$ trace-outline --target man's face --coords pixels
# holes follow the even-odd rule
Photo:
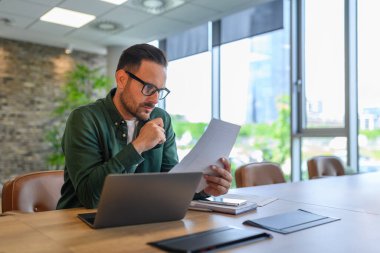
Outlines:
[[[126,82],[125,87],[121,94],[121,101],[123,113],[121,114],[127,114],[128,118],[127,119],[135,117],[140,120],[145,120],[149,119],[151,113],[155,106],[158,102],[158,97],[159,97],[157,92],[150,96],[146,96],[141,92],[143,88],[143,84],[136,80],[132,78],[126,73],[124,72],[126,78]],[[137,77],[144,81],[148,83],[154,84],[158,88],[164,88],[166,81],[166,68],[163,66],[153,62],[143,60],[139,69],[137,70],[128,70]]]

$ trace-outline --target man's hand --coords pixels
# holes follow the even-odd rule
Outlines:
[[[224,168],[223,168],[213,165],[209,168],[218,174],[217,176],[208,175],[204,175],[204,177],[208,185],[204,190],[205,193],[210,195],[217,196],[222,195],[227,193],[231,185],[232,179],[231,170],[231,166],[229,162],[226,158],[222,158],[219,160],[223,163]]]
[[[157,145],[160,144],[164,143],[166,140],[165,132],[162,118],[155,118],[146,123],[141,129],[139,134],[136,139],[131,143],[139,154],[150,149],[151,149]]]

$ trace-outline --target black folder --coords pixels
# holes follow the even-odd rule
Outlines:
[[[279,233],[286,234],[294,232],[316,226],[336,221],[341,219],[337,218],[329,217],[316,214],[301,209],[297,209],[299,210],[284,213],[263,218],[251,220],[247,220],[243,222],[243,224],[265,229]]]
[[[192,234],[168,239],[154,242],[149,242],[148,244],[156,247],[166,251],[175,252],[202,252],[224,248],[228,247],[228,248],[239,245],[245,244],[271,238],[273,237],[267,233],[259,233],[247,230],[231,227],[222,227],[220,228],[214,229]]]

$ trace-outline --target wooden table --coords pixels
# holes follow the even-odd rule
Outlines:
[[[225,226],[234,226],[259,232],[263,230],[241,225],[244,220],[258,218],[294,210],[300,208],[327,216],[340,217],[340,221],[334,222],[286,235],[271,232],[273,239],[263,241],[231,249],[228,252],[367,252],[380,252],[380,234],[378,230],[380,225],[380,199],[376,196],[380,191],[380,173],[373,173],[354,176],[347,176],[330,179],[323,179],[291,184],[286,184],[256,187],[233,190],[232,193],[250,193],[257,195],[278,196],[280,199],[256,211],[236,216],[205,212],[189,211],[184,219],[179,221],[93,230],[76,217],[78,213],[89,211],[84,209],[77,209],[54,211],[31,214],[11,214],[0,217],[0,253],[7,252],[113,252],[161,252],[145,243],[159,240]]]
[[[255,187],[250,187],[231,190],[231,192],[248,193],[261,196],[273,196],[281,199],[299,203],[304,203],[362,212],[380,214],[380,172],[374,173],[367,173],[352,175],[333,177],[328,177],[294,183],[288,183]]]

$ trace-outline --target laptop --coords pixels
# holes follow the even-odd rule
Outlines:
[[[202,176],[202,172],[192,172],[188,173],[152,173],[130,174],[111,174],[106,177],[98,206],[97,212],[78,214],[78,217],[92,228],[100,228],[129,225],[133,225],[150,223],[179,220],[183,218],[194,195],[198,184]]]

